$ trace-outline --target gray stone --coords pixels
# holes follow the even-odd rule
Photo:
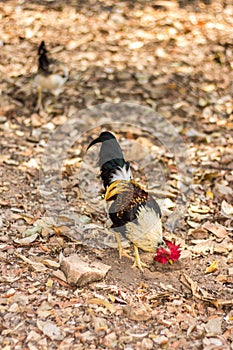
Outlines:
[[[111,267],[99,261],[85,261],[80,258],[77,254],[73,254],[68,257],[62,259],[61,263],[60,268],[66,276],[68,283],[72,285],[83,286],[89,283],[103,279]]]

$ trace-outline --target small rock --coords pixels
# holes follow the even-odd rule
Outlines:
[[[62,259],[60,268],[66,276],[68,283],[72,285],[83,286],[89,283],[103,279],[111,267],[102,263],[98,261],[93,262],[87,262],[83,260],[76,254],[73,254],[68,257]]]
[[[229,197],[233,195],[233,189],[229,186],[223,184],[217,183],[214,188],[214,192],[215,191],[217,196],[224,197]]]
[[[113,13],[110,17],[110,20],[117,24],[121,24],[125,23],[126,19],[123,15],[117,13]]]
[[[154,344],[153,343],[152,339],[148,338],[144,338],[141,343],[141,349],[145,350],[143,349],[148,350],[153,349]]]
[[[10,165],[19,165],[19,161],[18,160],[10,159],[6,159],[4,162],[5,164]]]
[[[23,232],[22,231],[22,236],[23,238],[35,235],[36,233],[40,234],[42,230],[42,227],[38,226],[34,226],[28,229]]]
[[[36,233],[30,236],[27,236],[23,238],[19,239],[18,238],[14,239],[14,242],[17,244],[28,244],[32,243],[37,239],[38,235],[38,233]]]
[[[80,224],[86,224],[91,222],[90,216],[89,218],[87,215],[81,215],[79,219]]]
[[[143,41],[133,41],[128,44],[130,45],[128,45],[130,50],[135,50],[139,49],[144,46],[144,45]]]
[[[0,124],[2,124],[6,122],[7,121],[7,117],[2,115],[0,117]]]
[[[37,332],[33,330],[31,330],[28,335],[26,339],[26,342],[33,341],[38,341],[41,337],[41,335]]]
[[[53,260],[49,259],[43,259],[42,262],[43,264],[49,267],[54,268],[59,268],[60,265],[61,264]]]
[[[106,331],[108,329],[107,324],[107,322],[105,318],[101,317],[94,317],[93,315],[93,323],[95,331],[95,332]]]
[[[0,242],[4,242],[2,243],[6,242],[10,241],[10,240],[9,236],[5,235],[6,236],[2,236],[0,233]]]
[[[228,271],[228,275],[232,276],[233,274],[233,267],[231,268],[229,268]]]
[[[207,136],[205,133],[200,132],[197,130],[193,128],[189,128],[191,129],[187,129],[185,132],[185,135],[188,137],[196,137],[203,140],[206,140]]]
[[[28,295],[25,294],[20,292],[16,292],[11,298],[11,301],[19,304],[19,305],[24,307],[29,304],[29,299]],[[14,289],[12,288],[13,289],[9,289],[13,291],[10,293],[14,293]],[[9,294],[9,291],[8,292]]]
[[[94,340],[96,336],[97,335],[95,335],[90,331],[89,330],[81,334],[82,343],[83,342],[90,342]]]
[[[207,334],[213,335],[222,334],[221,326],[222,322],[222,318],[220,317],[216,317],[211,319],[210,319],[205,326],[205,327]]]
[[[138,82],[143,85],[148,83],[150,78],[150,75],[149,74],[145,74],[140,72],[136,72],[138,73],[135,73],[135,76]]]
[[[200,97],[198,101],[198,105],[202,107],[205,107],[207,105],[208,101],[207,102],[204,98]]]
[[[103,338],[103,345],[107,347],[108,349],[113,348],[117,346],[117,337],[115,332],[112,332],[108,334]]]
[[[132,75],[130,72],[122,71],[121,71],[117,73],[117,78],[120,80],[126,80],[131,79]]]
[[[44,337],[40,340],[39,340],[37,344],[38,348],[36,349],[40,348],[44,349],[48,348],[47,339],[48,338]]]
[[[155,338],[153,338],[154,343],[161,345],[164,345],[168,343],[168,338],[166,336],[162,335],[160,336],[159,336]]]
[[[9,312],[12,313],[16,313],[20,312],[20,308],[18,304],[19,303],[12,303],[8,309]]]
[[[223,344],[221,340],[222,339],[216,338],[207,338],[207,337],[203,339],[203,344],[204,348],[202,349],[211,349],[213,350],[217,348],[219,349],[221,349],[219,348],[224,349],[222,348]]]

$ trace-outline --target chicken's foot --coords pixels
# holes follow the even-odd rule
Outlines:
[[[133,266],[131,267],[135,268],[133,267],[138,267],[143,273],[143,266],[146,267],[147,267],[147,264],[146,264],[142,262],[141,261],[138,250],[137,246],[134,245],[134,253],[135,257]]]
[[[123,248],[121,242],[120,233],[116,232],[115,231],[115,235],[117,242],[119,254],[119,257],[120,259],[124,256],[132,260],[134,260],[134,258],[133,257],[129,255],[128,250]]]

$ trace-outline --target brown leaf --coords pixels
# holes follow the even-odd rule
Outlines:
[[[41,320],[37,320],[37,327],[42,331],[44,335],[48,336],[50,339],[55,340],[62,340],[64,337],[60,328],[54,323],[50,321],[45,321],[45,322]]]
[[[208,237],[208,233],[206,229],[201,226],[197,227],[199,228],[194,229],[190,229],[188,233],[189,236],[190,234],[193,238],[198,240],[199,239],[207,239]]]
[[[103,299],[95,298],[91,298],[93,299],[89,299],[85,302],[88,304],[95,304],[103,306],[107,308],[111,313],[115,313],[116,311],[116,310],[115,306],[110,303],[107,301]]]
[[[224,216],[228,218],[233,218],[233,205],[224,200],[223,200],[221,204],[221,214]]]
[[[192,292],[194,297],[201,300],[206,301],[211,303],[217,308],[224,306],[228,306],[233,305],[233,299],[225,300],[227,299],[216,299],[209,293],[199,286],[197,282],[193,281],[191,277],[190,277],[185,273],[181,276],[180,281],[183,283],[189,288],[190,288]]]
[[[127,317],[131,319],[131,320],[140,321],[145,321],[150,319],[151,317],[151,310],[149,306],[143,303],[139,304],[133,304],[125,306],[123,310]]]
[[[209,231],[215,235],[215,236],[219,238],[223,238],[227,237],[227,232],[225,228],[221,225],[216,223],[217,224],[211,223],[208,221],[202,225],[203,228]]]
[[[32,261],[32,260],[19,253],[16,251],[13,253],[18,257],[20,258],[26,263],[33,267],[33,269],[39,272],[46,271],[47,269],[44,264],[43,264],[39,262]]]
[[[213,254],[214,250],[214,243],[212,239],[209,239],[205,240],[197,240],[197,242],[192,242],[196,244],[197,245],[188,247],[188,249],[192,251],[193,253],[207,255],[208,253]]]

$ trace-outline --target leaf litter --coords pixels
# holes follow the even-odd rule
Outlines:
[[[0,6],[2,36],[1,40],[0,123],[1,144],[0,167],[0,204],[1,208],[0,223],[1,293],[0,297],[1,323],[0,341],[3,349],[21,349],[26,346],[30,349],[97,349],[101,347],[121,349],[152,349],[156,347],[180,349],[229,349],[233,343],[232,320],[233,248],[232,237],[233,170],[232,45],[232,1],[164,1],[115,3],[109,0],[105,2],[80,3],[55,1],[31,2],[19,1],[3,2]],[[142,257],[150,266],[143,275],[131,268],[131,262],[126,259],[119,260],[114,239],[108,224],[100,193],[101,185],[96,177],[97,169],[83,152],[89,140],[85,135],[71,146],[63,167],[63,190],[72,212],[61,211],[57,218],[46,214],[38,187],[41,162],[51,132],[74,116],[79,116],[80,127],[93,127],[93,119],[98,124],[103,123],[114,132],[119,134],[136,176],[145,182],[145,172],[150,191],[165,203],[162,207],[164,223],[176,207],[177,193],[187,185],[177,180],[175,160],[162,146],[155,142],[158,131],[149,115],[136,116],[130,109],[111,118],[109,111],[94,117],[78,111],[105,102],[115,103],[124,101],[133,102],[152,108],[175,126],[184,139],[189,151],[188,163],[193,179],[188,208],[181,218],[176,214],[166,227],[167,234],[178,241],[183,249],[180,261],[170,266],[152,265],[150,255],[142,252]],[[36,90],[32,82],[36,69],[36,50],[41,39],[45,39],[51,54],[69,65],[70,77],[55,106],[51,106],[51,95],[45,94],[45,111],[35,112]],[[60,268],[60,253],[67,257],[74,254],[87,261],[99,260],[112,267],[102,282],[96,282],[80,287],[70,286]],[[113,128],[112,123],[117,119],[124,122],[124,112],[130,123],[137,124],[134,128],[127,125]],[[158,164],[166,168],[165,175],[158,170]],[[166,187],[160,188],[161,178],[166,182]]]

